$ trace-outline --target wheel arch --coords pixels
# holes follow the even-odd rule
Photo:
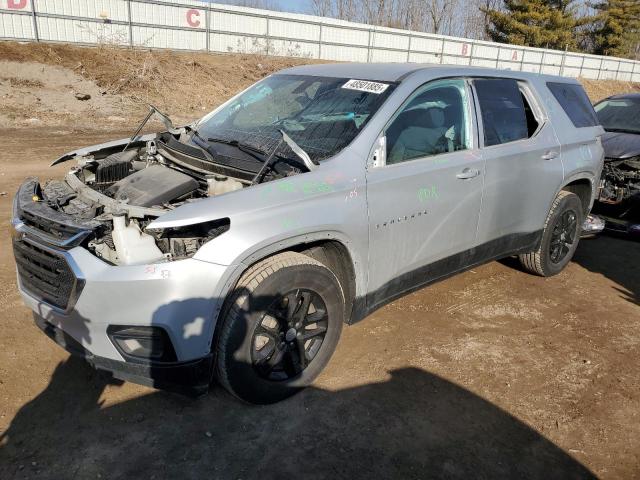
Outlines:
[[[583,174],[574,176],[568,179],[560,189],[560,191],[565,191],[576,194],[581,201],[585,217],[590,212],[595,196],[595,179],[588,175]]]
[[[307,255],[324,264],[335,274],[343,290],[345,298],[345,323],[350,323],[353,313],[357,298],[363,295],[361,291],[364,287],[364,278],[363,264],[348,238],[338,232],[317,232],[317,233],[302,235],[277,241],[253,251],[244,253],[236,268],[226,281],[221,296],[224,300],[215,327],[214,338],[222,322],[220,321],[226,310],[228,300],[242,275],[256,264],[282,252],[293,251]]]

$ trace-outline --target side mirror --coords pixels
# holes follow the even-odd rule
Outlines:
[[[367,163],[368,168],[376,168],[381,167],[386,165],[386,136],[382,135],[376,140],[373,148]]]

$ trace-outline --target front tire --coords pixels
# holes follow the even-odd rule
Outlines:
[[[230,393],[249,403],[268,404],[283,400],[311,384],[328,362],[337,344],[342,328],[345,301],[342,289],[335,275],[323,264],[303,254],[292,252],[285,252],[259,262],[242,275],[227,304],[220,331],[216,343],[216,368],[218,380]]]
[[[535,252],[520,255],[519,258],[524,268],[530,272],[545,277],[549,277],[560,273],[571,260],[579,242],[582,223],[584,219],[582,204],[578,196],[571,192],[561,191],[554,201],[545,223],[541,243]]]

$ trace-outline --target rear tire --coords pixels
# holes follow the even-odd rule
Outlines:
[[[303,254],[286,251],[260,262],[243,274],[227,303],[216,345],[216,369],[218,380],[230,393],[249,403],[268,404],[282,400],[309,386],[327,364],[337,344],[344,319],[344,295],[336,276],[323,264]]]
[[[546,221],[540,245],[536,251],[518,256],[525,269],[532,273],[545,277],[549,277],[560,273],[570,261],[576,249],[579,242],[582,223],[584,219],[582,204],[578,196],[571,192],[561,191],[554,201]]]

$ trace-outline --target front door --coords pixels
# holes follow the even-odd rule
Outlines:
[[[478,219],[481,205],[484,173],[484,162],[475,147],[474,126],[469,85],[463,79],[448,79],[428,83],[413,93],[388,124],[381,137],[381,150],[378,154],[377,165],[369,165],[367,171],[367,198],[369,218],[369,259],[368,308],[373,309],[391,298],[398,296],[439,277],[462,268],[476,242]]]

